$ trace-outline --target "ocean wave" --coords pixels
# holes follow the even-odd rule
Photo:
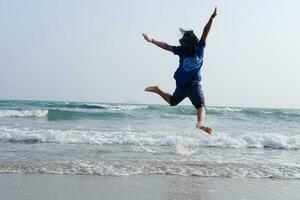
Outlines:
[[[233,148],[282,149],[290,150],[291,149],[300,149],[300,135],[292,135],[273,133],[246,133],[238,135],[234,135],[222,133],[216,134],[209,137],[205,135],[185,136],[172,133],[163,132],[135,131],[122,130],[116,131],[75,130],[66,130],[44,129],[16,128],[2,127],[0,129],[0,142],[7,142],[42,143],[82,144],[114,145],[127,145],[144,146],[148,149],[151,149],[148,147],[173,147],[178,154],[185,154],[183,149],[179,149],[182,147],[206,147],[229,148]]]
[[[236,112],[241,112],[244,110],[241,108],[225,107],[208,107],[206,108],[208,113],[213,114],[231,113]]]
[[[63,103],[57,103],[49,105],[48,106],[48,107],[53,109],[57,108],[59,109],[63,108],[76,109],[76,108],[81,109],[96,109],[112,111],[125,111],[138,110],[147,109],[148,106],[146,105],[141,105],[117,104],[110,104],[92,103],[77,103],[71,102],[69,103],[67,102]]]
[[[280,109],[245,109],[240,113],[249,117],[262,118],[282,119],[296,119],[300,118],[300,112],[298,111],[292,111]]]
[[[50,121],[64,120],[83,119],[93,119],[114,118],[124,118],[133,117],[132,113],[113,111],[108,111],[104,110],[102,111],[87,109],[66,110],[58,109],[50,109],[48,110],[0,110],[0,118],[44,118]]]
[[[141,110],[146,109],[149,107],[146,105],[117,105],[101,104],[94,104],[96,103],[92,104],[91,103],[87,104],[84,104],[90,107],[100,107],[108,110],[115,111],[124,111],[137,110]]]
[[[196,110],[191,106],[180,106],[174,107],[158,105],[133,105],[88,103],[70,103],[66,102],[62,103],[39,103],[36,108],[31,104],[24,107],[20,107],[8,109],[0,109],[0,117],[17,117],[46,118],[49,120],[69,120],[76,119],[93,118],[97,119],[111,117],[117,117],[121,118],[128,117],[151,117],[172,118],[180,116],[192,116],[196,115]],[[261,118],[292,121],[300,121],[300,110],[280,109],[269,109],[247,108],[225,107],[207,107],[207,114],[212,116],[221,117],[225,116],[231,119],[243,120],[254,119],[263,119]]]
[[[42,109],[4,109],[0,110],[0,118],[16,117],[21,118],[43,118],[47,119],[51,121],[61,120],[84,119],[86,118],[91,119],[91,118],[98,119],[112,117],[116,118],[133,117],[131,110],[132,111],[138,111],[134,113],[137,115],[139,110],[143,110],[147,109],[147,106],[139,105],[117,105],[95,104],[54,104],[48,105]]]
[[[19,108],[36,108],[49,109],[53,109],[58,108],[56,109],[65,108],[74,108],[89,109],[93,109],[124,110],[138,110],[148,108],[148,105],[138,104],[125,104],[119,103],[121,104],[113,103],[103,103],[81,102],[70,102],[48,101],[39,101],[19,100],[0,100],[0,108],[12,108],[10,109]]]
[[[215,115],[222,116],[224,115],[229,116],[233,119],[241,120],[258,119],[267,119],[278,120],[295,121],[299,121],[300,119],[300,111],[298,110],[284,109],[268,109],[248,108],[241,108],[221,107],[208,107],[207,110],[207,114],[210,115]]]
[[[121,118],[119,119],[134,117],[132,114],[124,112],[116,112],[104,111],[98,112],[100,111],[82,110],[54,110],[54,109],[48,111],[47,118],[50,121],[65,120],[84,119],[95,119],[114,118]]]
[[[0,110],[0,118],[7,117],[38,117],[38,118],[42,117],[46,117],[48,113],[48,110],[43,110],[39,109],[37,110]]]
[[[80,160],[64,162],[55,162],[40,164],[28,163],[0,164],[0,173],[34,173],[57,174],[97,175],[106,176],[120,176],[143,175],[171,175],[188,176],[211,177],[225,177],[230,178],[239,177],[262,178],[294,179],[300,179],[300,166],[282,165],[250,164],[252,163],[229,163],[207,162],[193,161],[192,163],[179,161],[139,161],[139,160],[123,162],[122,163],[105,161],[94,161],[94,162]]]

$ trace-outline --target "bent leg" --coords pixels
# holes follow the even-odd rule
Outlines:
[[[171,98],[172,96],[170,94],[163,91],[157,86],[152,86],[145,88],[145,91],[150,92],[151,92],[155,93],[161,96],[167,103],[171,105]]]
[[[155,93],[161,96],[169,105],[174,106],[175,106],[180,103],[183,99],[187,97],[186,92],[184,90],[177,88],[175,90],[173,94],[174,95],[170,95],[170,94],[163,91],[157,86],[152,86],[145,88],[145,91],[150,92],[151,92]]]

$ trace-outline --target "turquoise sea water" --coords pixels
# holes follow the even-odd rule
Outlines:
[[[50,173],[81,174],[112,176],[157,174],[166,175],[233,177],[300,179],[300,110],[284,109],[217,107],[207,107],[207,124],[215,129],[214,134],[210,136],[195,128],[196,122],[196,112],[192,106],[183,106],[171,107],[163,105],[117,104],[71,102],[23,101],[0,100],[0,173]]]

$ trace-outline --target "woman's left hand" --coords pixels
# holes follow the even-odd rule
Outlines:
[[[217,8],[216,6],[212,15],[212,18],[215,18],[217,15]]]

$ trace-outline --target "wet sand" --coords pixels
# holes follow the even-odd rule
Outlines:
[[[163,200],[167,199],[178,200],[186,199],[209,200],[243,200],[259,199],[270,200],[280,200],[284,199],[295,200],[299,200],[300,192],[300,180],[263,179],[235,178],[213,178],[193,177],[171,176],[160,175],[115,177],[107,176],[71,175],[33,174],[0,174],[0,188],[1,200],[54,200],[52,199],[61,200],[93,199],[110,200],[124,199],[129,200]]]

